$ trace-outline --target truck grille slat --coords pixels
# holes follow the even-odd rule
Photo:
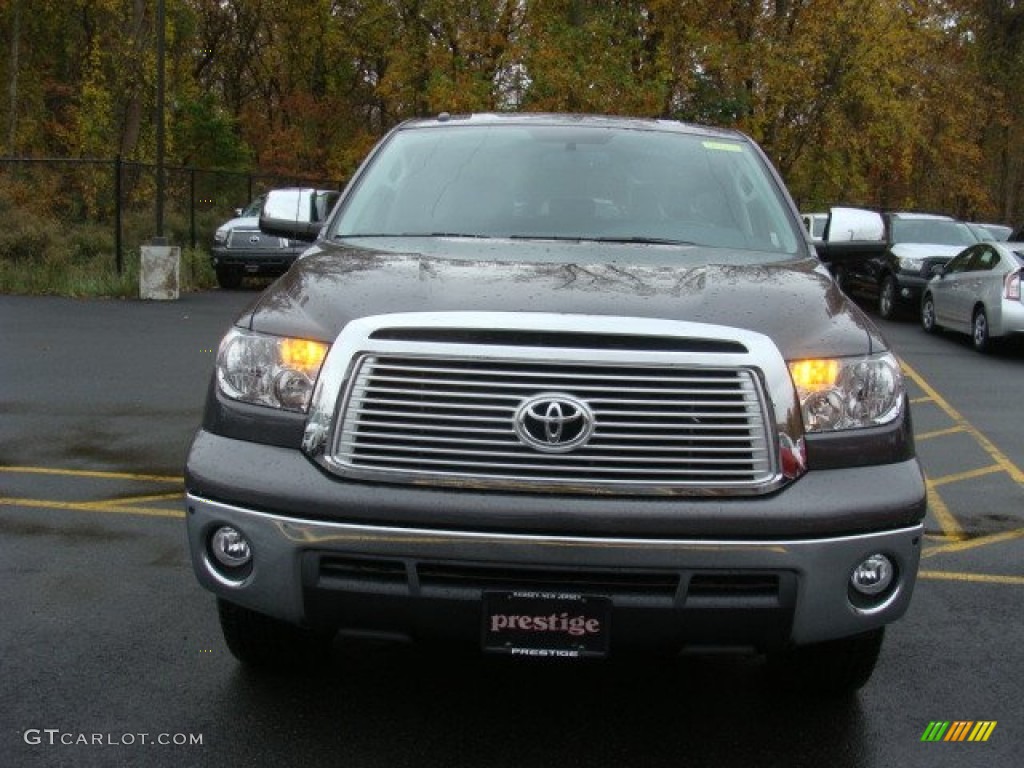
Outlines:
[[[724,409],[738,409],[749,405],[752,400],[734,398],[704,399],[695,397],[683,399],[672,399],[658,398],[617,400],[612,394],[607,396],[590,398],[594,404],[607,403],[611,404],[632,405],[650,404],[662,406],[697,407],[720,407]],[[518,403],[524,396],[523,392],[504,392],[494,391],[496,385],[490,384],[487,391],[450,391],[432,393],[439,403],[447,400],[460,401],[464,399]],[[423,388],[402,388],[377,386],[374,391],[385,398],[380,402],[390,402],[396,404],[419,400],[424,394]],[[583,397],[589,391],[607,392],[604,390],[589,390],[584,387],[572,387],[573,391]],[[537,391],[536,386],[522,388],[526,392],[533,393]],[[675,391],[673,395],[686,395],[686,391]],[[508,389],[510,385],[500,385],[503,389]]]
[[[378,445],[383,449],[401,450],[418,449],[417,446],[396,443],[396,438],[413,443],[435,444],[439,446],[450,445],[452,450],[461,451],[468,443],[473,447],[496,446],[506,449],[515,449],[515,455],[522,455],[519,442],[512,436],[497,431],[435,430],[431,433],[413,434],[398,428],[393,430],[379,429],[363,429],[351,435],[363,446]],[[709,451],[717,453],[727,451],[737,451],[749,454],[752,450],[749,438],[741,437],[712,435],[707,437],[699,436],[679,437],[674,441],[667,442],[645,436],[627,440],[603,441],[591,440],[588,448],[595,451],[631,451],[640,450],[658,453]]]
[[[346,473],[405,482],[450,484],[454,479],[477,484],[553,486],[605,485],[621,493],[661,491],[687,487],[742,488],[766,484],[774,475],[773,444],[758,377],[745,368],[576,363],[544,360],[368,353],[359,356],[344,397],[331,452],[332,465]],[[526,442],[516,423],[526,402],[552,395],[584,403],[593,417],[593,430],[579,446],[552,450]]]
[[[387,378],[389,373],[398,372],[415,373],[417,378],[423,374],[440,374],[444,376],[451,375],[455,372],[473,374],[473,380],[485,380],[508,381],[509,377],[514,376],[525,381],[534,380],[550,381],[555,378],[580,382],[606,381],[617,384],[627,378],[635,382],[656,382],[663,386],[675,385],[687,383],[716,384],[729,384],[735,381],[735,376],[717,376],[712,373],[699,373],[692,375],[666,370],[663,375],[652,375],[639,371],[607,373],[595,366],[585,366],[588,370],[577,372],[567,370],[564,366],[558,371],[532,371],[527,369],[510,367],[506,369],[495,367],[485,370],[475,370],[471,367],[436,367],[425,364],[398,365],[384,362],[376,366],[375,370],[380,378]]]
[[[499,387],[506,390],[515,391],[524,390],[535,391],[539,377],[533,380],[520,382],[504,380],[496,377],[478,380],[437,378],[432,382],[438,386],[442,386],[452,393],[475,389]],[[670,392],[675,395],[708,395],[712,382],[681,382],[670,389],[664,386],[657,387],[633,386],[630,391],[637,394],[659,394]],[[423,380],[418,377],[378,376],[374,379],[379,383],[378,390],[389,392],[408,392],[407,387]],[[581,392],[608,392],[608,386],[583,383],[583,377],[573,378],[560,377],[559,386],[571,385],[574,390]],[[709,386],[695,387],[680,386],[684,383],[701,383]],[[720,384],[727,385],[734,384],[734,380],[723,380]],[[731,394],[727,386],[722,386],[722,392],[727,395]],[[635,383],[649,383],[643,380]],[[615,380],[608,380],[614,385]]]
[[[497,400],[507,400],[514,403],[522,398],[522,394],[514,393],[479,392],[471,391],[456,391],[448,390],[441,392],[437,392],[433,394],[439,401],[445,399],[460,400],[468,398],[492,401]],[[423,388],[402,388],[381,386],[377,385],[374,390],[382,395],[395,396],[408,396],[408,398],[393,400],[398,403],[410,401],[416,398],[423,397]]]
[[[365,402],[366,407],[365,412],[370,413],[383,414],[402,413],[402,409],[412,409],[411,412],[415,414],[425,414],[421,403],[411,400],[397,400],[382,398],[377,398],[371,402]],[[443,404],[446,409],[459,411],[500,412],[498,417],[514,413],[515,408],[511,405],[484,407],[478,404],[460,403],[453,402]],[[434,407],[440,407],[436,403]]]
[[[523,454],[515,451],[491,450],[487,447],[497,443],[474,441],[470,444],[459,445],[453,440],[449,447],[428,447],[423,445],[393,446],[386,442],[376,443],[369,441],[360,444],[361,459],[365,461],[374,456],[383,460],[403,460],[408,453],[424,457],[422,461],[427,461],[426,456],[450,456],[448,459],[429,459],[436,461],[448,461],[456,465],[471,466],[475,463],[489,463],[497,459],[511,459],[524,460]],[[595,453],[588,455],[585,462],[556,454],[544,458],[550,463],[536,466],[572,466],[579,467],[596,465],[602,463],[636,463],[651,466],[655,464],[670,464],[678,457],[649,448],[645,456],[600,455]],[[760,457],[752,456],[747,452],[734,451],[734,455],[726,455],[727,451],[716,447],[700,455],[701,451],[694,449],[684,451],[688,463],[730,464],[752,465]],[[472,449],[476,452],[475,460],[465,458],[468,449]]]
[[[623,476],[650,478],[657,478],[663,481],[671,477],[730,478],[739,480],[746,474],[741,467],[731,470],[725,468],[711,469],[693,466],[687,469],[670,468],[662,469],[648,467],[634,468],[622,467],[620,462],[602,469],[606,482],[620,482]],[[521,472],[532,470],[531,480],[558,481],[572,480],[571,475],[585,472],[589,469],[576,466],[561,467],[541,464],[494,463],[490,465],[491,470],[485,477],[497,479],[513,479],[522,477]],[[380,457],[397,465],[406,464],[402,471],[428,475],[433,473],[477,479],[476,475],[460,469],[446,469],[451,463],[422,457],[411,456],[400,458],[384,456]]]

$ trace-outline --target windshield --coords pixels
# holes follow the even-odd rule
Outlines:
[[[903,219],[895,218],[892,223],[893,243],[910,243],[956,245],[968,245],[978,242],[978,238],[965,223],[951,220],[939,219]]]
[[[240,213],[240,217],[258,217],[262,207],[264,199],[263,197],[258,197],[250,202]]]
[[[799,240],[775,183],[755,151],[747,142],[696,135],[612,127],[507,125],[469,126],[449,125],[436,128],[397,131],[376,155],[347,198],[330,234],[334,238],[448,236],[673,243],[796,254]]]

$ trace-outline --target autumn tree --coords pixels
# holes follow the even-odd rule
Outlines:
[[[951,23],[947,34],[954,35],[967,48],[978,79],[978,104],[963,119],[971,121],[980,133],[978,164],[990,192],[991,204],[987,209],[975,209],[971,214],[1020,225],[1024,220],[1024,127],[1019,106],[1020,96],[1024,91],[1024,4],[1013,0],[962,0],[949,2]]]
[[[654,31],[649,3],[632,0],[610,3],[593,0],[535,0],[526,4],[523,65],[526,86],[521,97],[521,106],[526,109],[577,112],[596,112],[656,116],[662,108],[660,76],[653,48]]]
[[[310,177],[346,177],[382,133],[405,118],[451,112],[518,109],[616,113],[697,121],[744,130],[764,146],[802,205],[816,208],[839,202],[933,209],[1017,223],[1024,215],[1024,122],[1015,105],[1024,82],[1024,6],[1013,0],[456,0],[166,0],[168,161],[223,170],[249,168]],[[0,106],[3,151],[10,155],[97,156],[152,160],[154,153],[155,26],[153,0],[32,0],[0,0],[0,80],[6,87]]]

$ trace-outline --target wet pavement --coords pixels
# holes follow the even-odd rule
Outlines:
[[[255,292],[192,294],[170,303],[0,297],[0,661],[0,765],[18,765],[585,766],[1017,766],[1024,751],[1024,704],[1021,700],[1024,585],[1024,435],[1011,404],[1024,370],[1024,354],[1015,349],[983,359],[953,336],[928,337],[911,324],[882,324],[907,367],[919,450],[929,477],[930,509],[921,578],[908,616],[890,628],[875,677],[853,701],[831,704],[782,694],[769,685],[758,662],[732,659],[685,659],[672,664],[528,665],[457,656],[441,651],[339,641],[330,665],[310,675],[257,677],[242,670],[223,646],[212,598],[198,587],[188,565],[182,520],[181,469],[189,439],[198,422],[217,342]],[[931,722],[996,722],[986,742],[922,742]]]

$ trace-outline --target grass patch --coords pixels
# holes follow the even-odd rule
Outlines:
[[[117,270],[113,226],[90,222],[72,222],[56,221],[0,201],[0,212],[7,208],[4,228],[0,229],[0,293],[26,295],[54,295],[74,297],[114,297],[127,298],[139,296],[139,273],[143,224],[136,226],[139,222],[126,222],[121,271]],[[181,293],[215,287],[216,281],[207,250],[200,248],[182,248],[179,283]]]
[[[136,248],[124,255],[124,264],[121,273],[117,272],[113,250],[97,253],[86,257],[63,250],[45,250],[34,259],[0,259],[0,293],[23,295],[52,295],[74,297],[100,297],[137,298],[139,294],[140,249]],[[178,288],[183,292],[211,289],[216,286],[216,279],[206,251],[202,249],[182,249]]]

